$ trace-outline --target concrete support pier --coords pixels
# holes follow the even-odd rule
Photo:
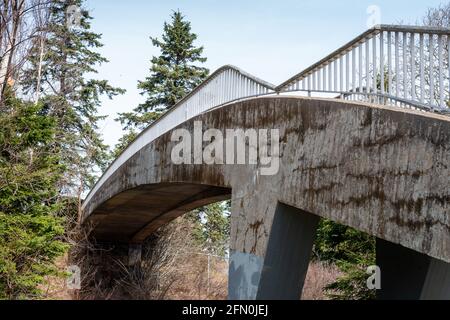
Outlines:
[[[275,208],[275,212],[264,255],[258,255],[253,252],[248,253],[235,250],[231,253],[229,275],[229,300],[265,300],[269,299],[290,300],[296,300],[300,299],[309,263],[318,223],[320,218],[304,211],[279,203]],[[253,226],[247,227],[252,231]],[[244,231],[243,235],[249,233]]]
[[[318,224],[320,219],[319,217],[306,212],[280,203],[277,208],[270,236],[258,290],[257,299],[264,300],[296,300],[300,299],[309,264]]]
[[[377,291],[377,299],[384,300],[446,300],[450,299],[450,264],[443,261],[432,258],[426,255],[391,242],[379,239],[377,239],[376,251],[377,263],[381,271],[381,289]]]
[[[255,184],[241,184],[239,188],[234,188],[232,196],[231,209],[230,261],[229,265],[228,298],[231,300],[255,300],[257,296],[260,278],[264,262],[264,258],[267,247],[268,237],[270,233],[270,228],[277,206],[277,199],[269,192],[263,192],[263,186],[257,183]]]

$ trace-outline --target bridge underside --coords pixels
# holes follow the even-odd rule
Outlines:
[[[416,284],[415,297],[426,297],[423,287],[432,288],[438,297],[449,295],[450,281],[450,220],[449,210],[450,194],[450,121],[447,117],[411,111],[390,109],[366,104],[292,97],[270,97],[239,102],[205,113],[179,126],[193,133],[195,121],[202,121],[203,130],[214,128],[223,132],[227,129],[278,129],[280,133],[280,169],[274,176],[262,176],[258,165],[174,165],[171,160],[172,142],[170,132],[147,144],[110,176],[84,205],[83,220],[94,224],[94,237],[102,241],[140,243],[160,226],[194,208],[232,197],[230,283],[230,298],[298,298],[319,217],[327,218],[373,235],[399,247],[394,249],[379,245],[388,252],[398,252],[398,258],[407,261],[410,254],[398,248],[406,248],[425,257],[413,261],[420,261],[424,269],[410,271],[413,277],[419,273],[424,280]],[[403,270],[388,267],[399,263],[395,259],[396,254],[379,256],[386,270],[395,270],[391,279],[397,278]],[[406,280],[399,284],[403,288],[390,288],[391,297],[404,296]],[[445,281],[431,278],[436,269]]]
[[[186,212],[205,205],[230,198],[231,189],[197,184],[181,183],[162,183],[153,185],[144,185],[121,193],[101,205],[96,209],[96,213],[91,220],[96,226],[94,234],[97,241],[133,243],[141,243],[152,233],[160,227]]]

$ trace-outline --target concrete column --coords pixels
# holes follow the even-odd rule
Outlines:
[[[257,299],[266,300],[272,299],[292,300],[296,300],[300,299],[309,264],[317,229],[320,218],[307,212],[280,203],[277,208],[269,239],[268,247],[266,253],[258,290]]]
[[[377,239],[376,251],[377,264],[380,268],[381,274],[381,289],[377,291],[377,299],[384,300],[408,300],[431,299],[450,299],[450,264],[433,258],[402,246],[381,239]]]
[[[260,277],[263,266],[267,243],[271,225],[278,201],[269,193],[262,191],[258,193],[257,186],[246,186],[239,191],[237,187],[233,189],[231,208],[230,262],[229,265],[228,298],[232,300],[256,300]]]
[[[299,299],[308,267],[312,248],[315,237],[319,217],[310,214],[298,209],[279,203],[269,196],[264,198],[255,197],[255,199],[234,198],[233,194],[232,205],[232,216],[231,249],[229,273],[229,299],[233,300],[278,299]]]

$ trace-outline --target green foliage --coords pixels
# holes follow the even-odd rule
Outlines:
[[[225,256],[228,250],[229,245],[230,223],[230,203],[228,200],[227,202],[217,203],[195,210],[191,214],[192,220],[194,223],[194,239],[196,239],[201,247],[209,253],[220,256]]]
[[[16,98],[9,96],[6,100],[6,107],[0,115],[0,145],[1,149],[0,160],[0,299],[16,299],[39,298],[41,294],[40,287],[45,281],[47,276],[59,274],[53,260],[66,252],[67,247],[61,240],[64,233],[63,222],[57,215],[61,207],[58,201],[58,190],[55,186],[65,168],[59,164],[59,158],[52,153],[52,144],[55,137],[55,119],[44,115],[43,106],[24,103]]]
[[[41,99],[46,108],[42,111],[57,120],[55,148],[66,167],[62,183],[67,192],[80,191],[80,184],[85,187],[92,186],[97,169],[105,169],[109,159],[108,147],[104,144],[98,131],[98,122],[105,117],[97,116],[97,109],[100,104],[102,96],[113,97],[124,92],[124,90],[112,87],[108,81],[90,78],[96,71],[97,66],[108,61],[95,50],[102,47],[101,36],[91,31],[91,22],[92,18],[87,10],[81,10],[81,19],[79,27],[68,27],[66,22],[68,6],[75,5],[82,8],[85,0],[55,0],[50,2],[50,14],[49,21],[45,29],[44,55],[41,56],[40,40],[36,42],[30,53],[28,67],[23,73],[21,80],[25,93],[36,95],[38,86]],[[42,70],[41,85],[38,85],[39,66]]]
[[[375,291],[368,289],[366,283],[368,276],[366,272],[368,266],[375,265],[375,238],[364,233],[349,227],[341,225],[329,220],[322,219],[318,228],[316,241],[314,247],[314,257],[322,261],[336,264],[344,274],[344,275],[325,289],[329,291],[329,297],[333,299],[344,300],[352,299],[356,300],[375,299]]]
[[[314,255],[322,261],[326,261],[335,262],[344,261],[352,263],[356,263],[360,261],[360,257],[365,255],[374,253],[375,247],[375,240],[373,237],[349,227],[342,225],[326,219],[322,219],[319,224],[314,249]]]
[[[141,91],[141,94],[147,96],[146,101],[140,105],[131,113],[121,113],[119,119],[125,129],[131,129],[135,128],[141,130],[154,121],[159,118],[161,114],[169,109],[190,92],[197,86],[208,76],[209,70],[205,68],[197,66],[196,64],[205,62],[206,58],[202,57],[203,47],[195,47],[194,42],[197,38],[196,34],[191,32],[191,25],[179,11],[174,11],[171,17],[171,23],[164,23],[164,31],[161,40],[156,38],[151,38],[153,45],[161,50],[161,55],[157,57],[153,57],[151,61],[150,75],[143,81],[139,82],[138,87]]]
[[[360,263],[356,264],[340,261],[339,266],[340,270],[345,274],[324,289],[328,290],[327,296],[334,300],[372,300],[376,298],[376,290],[369,290],[366,283],[369,276],[366,272],[367,266],[376,264],[364,259]]]
[[[39,298],[42,294],[40,285],[44,284],[47,276],[55,275],[61,275],[54,264],[54,260],[65,252],[68,247],[61,241],[56,240],[64,234],[64,229],[60,220],[52,216],[44,215],[42,212],[37,215],[32,211],[42,211],[31,207],[29,209],[30,214],[20,214],[14,215],[0,212],[0,299],[20,299]]]

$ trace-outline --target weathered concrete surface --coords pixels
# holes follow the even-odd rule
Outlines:
[[[130,242],[139,242],[159,226],[191,208],[232,196],[232,223],[231,246],[233,251],[264,258],[276,206],[280,202],[355,228],[441,260],[450,262],[450,214],[449,210],[450,192],[450,118],[424,113],[335,100],[323,100],[292,97],[269,97],[240,102],[208,112],[179,126],[192,131],[194,121],[203,121],[204,129],[213,128],[223,130],[231,128],[279,129],[281,140],[281,167],[277,176],[259,176],[255,166],[235,165],[173,165],[170,156],[173,145],[170,133],[162,136],[142,149],[109,178],[86,206],[83,221],[92,221],[97,226],[94,235],[103,240]]]

